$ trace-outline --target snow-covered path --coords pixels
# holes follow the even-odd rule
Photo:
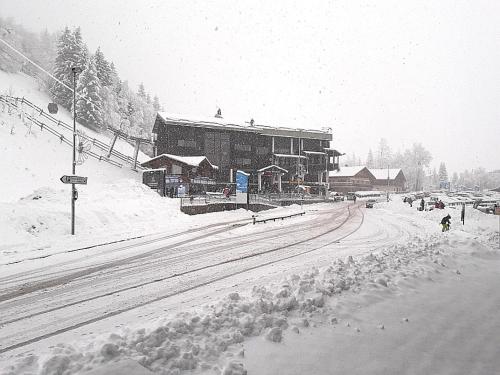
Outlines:
[[[416,375],[421,370],[439,373],[439,362],[431,351],[435,350],[446,358],[453,358],[453,345],[488,348],[475,356],[495,367],[493,352],[499,345],[486,343],[495,338],[483,332],[497,332],[495,320],[484,321],[498,306],[498,267],[498,251],[491,248],[498,243],[495,219],[474,211],[469,212],[466,226],[456,226],[458,212],[451,211],[455,225],[450,233],[442,234],[437,223],[443,212],[418,212],[394,200],[367,211],[362,202],[310,205],[303,216],[252,226],[249,216],[221,216],[225,222],[215,223],[186,232],[151,235],[125,242],[71,252],[51,252],[36,259],[1,266],[0,317],[0,366],[8,365],[6,374],[86,373],[96,368],[108,372],[115,362],[122,366],[129,360],[161,374],[244,374],[240,362],[252,373],[333,373],[326,367],[335,364],[320,358],[337,358],[338,369],[356,369],[358,353],[368,365],[358,372],[381,368],[402,369],[409,352],[431,352],[425,361],[414,355],[415,367],[409,367]],[[396,352],[400,361],[391,361],[386,354]],[[470,320],[477,322],[473,328],[461,329]],[[339,356],[330,353],[333,341],[338,349]],[[470,336],[467,345],[455,343]],[[272,218],[279,211],[262,213]],[[409,317],[409,324],[403,325],[402,317]],[[291,359],[303,358],[302,365]],[[472,297],[454,303],[465,295]],[[332,320],[337,323],[332,334]],[[495,297],[481,304],[490,295]]]
[[[52,256],[47,265],[40,259],[3,266],[0,293],[0,305],[2,312],[0,335],[0,352],[6,352],[57,334],[113,316],[247,271],[257,269],[312,252],[325,249],[358,230],[363,218],[362,213],[357,207],[341,204],[311,211],[305,217],[282,224],[270,224],[240,227],[249,220],[218,226],[211,226],[179,235],[134,240],[129,243]],[[387,233],[380,233],[379,241],[387,238]]]

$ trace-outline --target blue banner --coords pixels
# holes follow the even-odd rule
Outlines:
[[[249,192],[248,191],[248,180],[249,174],[239,170],[237,170],[236,175],[236,192],[245,193]]]

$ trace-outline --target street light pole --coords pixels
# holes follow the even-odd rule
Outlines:
[[[387,202],[389,202],[389,186],[390,186],[389,184],[390,180],[389,165],[387,167],[387,173],[388,171],[387,178],[387,194],[386,199],[387,197]]]
[[[73,75],[73,144],[72,167],[72,175],[74,176],[76,173],[76,75],[81,73],[82,69],[79,67],[73,67],[71,68]],[[72,183],[71,196],[71,234],[74,235],[75,233],[75,212],[76,190],[75,185],[76,184]]]

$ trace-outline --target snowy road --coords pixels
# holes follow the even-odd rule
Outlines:
[[[52,256],[49,263],[43,259],[2,266],[0,297],[0,353],[4,353],[64,332],[207,285],[216,281],[300,256],[307,260],[307,253],[315,252],[327,254],[334,245],[337,251],[356,245],[359,250],[362,244],[373,246],[373,241],[383,244],[402,236],[400,232],[395,230],[370,232],[342,245],[338,242],[357,231],[363,222],[363,214],[359,206],[344,204],[328,205],[315,210],[310,209],[304,217],[276,223],[242,226],[246,221],[241,221],[206,227],[172,236],[156,236],[108,246]],[[373,240],[367,241],[366,235]]]

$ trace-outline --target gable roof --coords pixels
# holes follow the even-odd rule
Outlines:
[[[400,172],[401,172],[401,168],[388,169],[380,168],[382,169],[369,168],[369,171],[373,174],[376,179],[381,180],[387,180],[389,173],[389,179],[391,180],[395,179]]]
[[[147,164],[152,161],[155,160],[165,157],[180,162],[189,166],[194,166],[198,167],[205,159],[214,169],[218,169],[218,167],[214,165],[210,162],[206,156],[181,156],[170,154],[161,154],[142,163],[141,165]]]
[[[263,172],[270,169],[275,169],[280,170],[285,173],[288,173],[288,170],[285,169],[276,165],[272,164],[272,165],[267,166],[258,170],[257,172]]]
[[[365,166],[354,166],[350,167],[340,167],[340,169],[335,171],[330,171],[329,174],[330,177],[352,177],[356,175],[365,169],[370,173],[370,169],[369,171]]]

